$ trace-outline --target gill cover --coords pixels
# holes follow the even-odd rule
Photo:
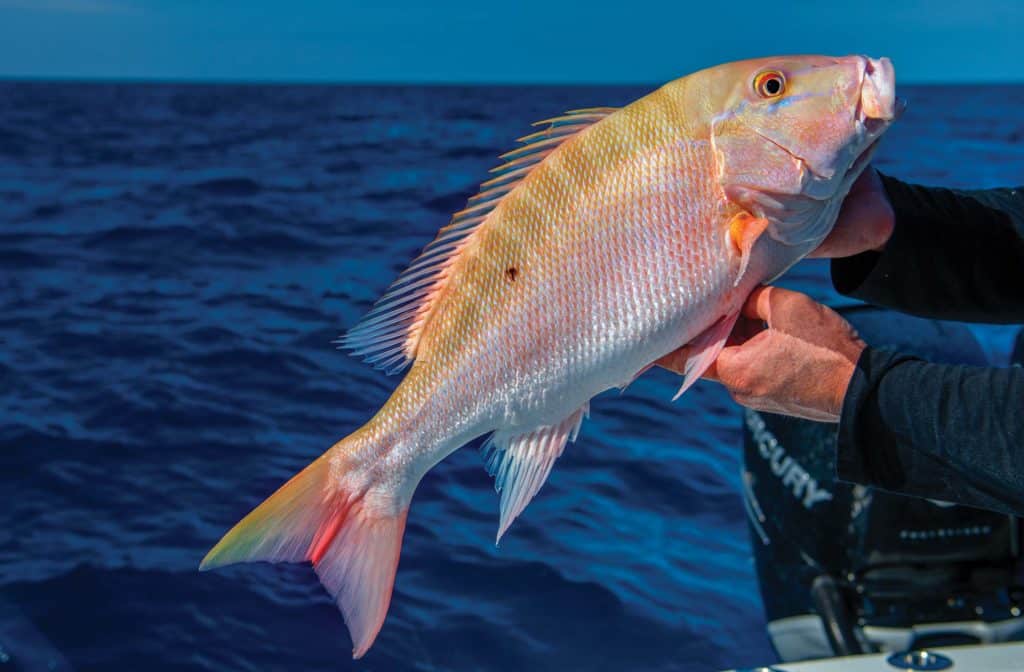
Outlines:
[[[724,110],[711,121],[711,136],[721,189],[729,200],[769,223],[768,235],[786,245],[800,245],[820,241],[831,229],[843,197],[867,161],[858,161],[893,118],[893,78],[891,64],[886,60],[874,61],[858,56],[839,58],[782,58],[757,60],[738,73]],[[872,127],[868,117],[884,121]]]

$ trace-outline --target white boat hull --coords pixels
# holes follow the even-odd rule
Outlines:
[[[929,648],[928,651],[948,658],[954,664],[946,668],[955,672],[1024,672],[1024,643],[998,644]],[[889,663],[890,653],[833,658],[792,663],[780,663],[758,668],[741,668],[730,672],[897,672],[901,670],[916,668],[902,668]],[[921,667],[916,669],[941,669],[937,668]]]

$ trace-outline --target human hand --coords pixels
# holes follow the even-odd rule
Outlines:
[[[832,230],[822,243],[809,257],[849,257],[870,250],[881,251],[893,233],[895,222],[894,212],[879,176],[872,166],[868,166],[852,186],[844,201],[836,222]]]
[[[800,293],[769,286],[756,289],[747,300],[727,345],[704,376],[722,383],[737,402],[750,408],[824,422],[838,422],[844,398],[858,359],[866,346],[849,323],[835,312]],[[655,363],[682,374],[687,355],[685,346]]]

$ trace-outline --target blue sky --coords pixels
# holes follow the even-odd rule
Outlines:
[[[570,2],[563,0],[507,0],[472,2],[449,0],[35,0],[0,0],[0,77],[42,77],[221,80],[421,82],[661,82],[718,62],[778,53],[862,53],[893,58],[902,82],[1024,81],[1024,0],[923,1],[863,0],[848,3],[825,0],[719,0],[656,2],[637,0]]]

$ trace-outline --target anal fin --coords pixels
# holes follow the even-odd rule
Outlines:
[[[481,449],[489,474],[495,478],[495,488],[500,494],[500,519],[496,542],[498,542],[518,515],[523,511],[545,482],[556,460],[562,453],[567,442],[575,440],[583,419],[589,412],[589,402],[557,424],[541,427],[529,432],[513,435],[497,430],[487,441]]]

